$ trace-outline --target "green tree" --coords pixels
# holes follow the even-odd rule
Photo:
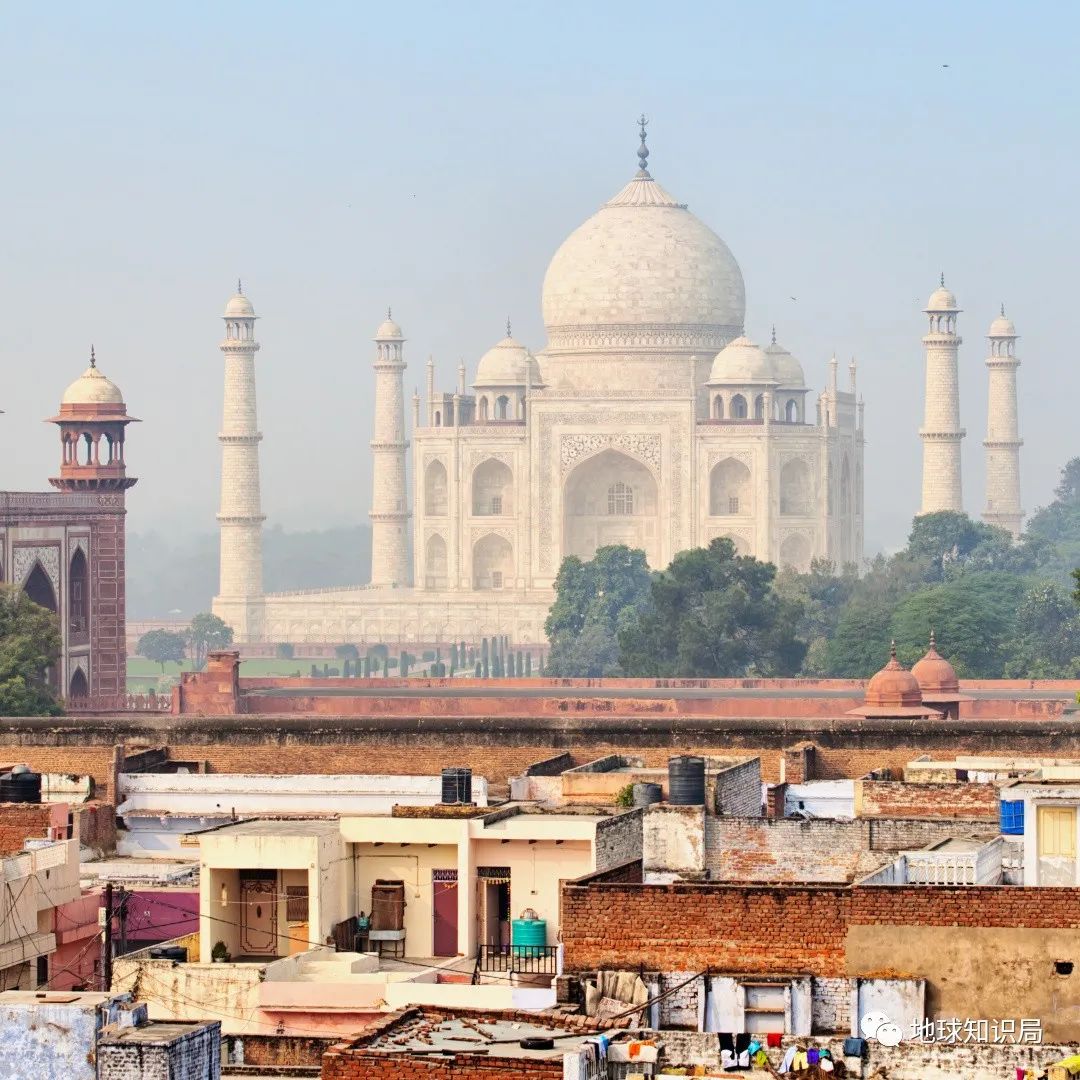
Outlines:
[[[1013,574],[997,572],[974,572],[912,594],[897,607],[892,620],[892,629],[901,662],[910,665],[925,653],[931,629],[936,631],[938,650],[953,664],[959,676],[969,678],[1001,678],[1010,655],[1015,632],[1017,610],[1028,588],[1024,579]]]
[[[359,656],[359,652],[358,647],[354,644],[340,644],[335,647],[335,655],[338,659],[345,660],[356,660]]]
[[[650,603],[651,575],[643,551],[620,545],[600,547],[590,561],[584,561],[575,556],[568,556],[562,562],[555,583],[556,596],[545,624],[545,630],[551,646],[548,662],[549,673],[560,677],[593,677],[620,674],[618,640],[619,632],[631,626]]]
[[[828,675],[828,642],[833,639],[839,622],[860,582],[854,566],[848,565],[838,574],[833,563],[823,559],[814,559],[808,573],[802,573],[792,568],[781,569],[776,575],[774,589],[779,597],[800,605],[802,613],[797,629],[797,635],[808,643],[807,653],[802,666],[802,674],[820,676]]]
[[[1080,612],[1076,610],[1075,592],[1072,597],[1056,582],[1038,581],[1028,590],[1017,607],[1011,657],[1006,661],[1004,673],[1007,678],[1074,678],[1080,675]]]
[[[210,651],[224,648],[233,642],[233,631],[222,619],[210,613],[201,613],[194,616],[189,628],[188,637],[195,652],[195,668],[200,671],[205,664],[207,655]]]
[[[1035,512],[1027,522],[1025,537],[1030,540],[1043,540],[1049,545],[1050,553],[1046,570],[1063,580],[1067,580],[1074,568],[1080,565],[1080,458],[1075,458],[1067,462],[1062,471],[1053,502]]]
[[[137,653],[145,658],[159,663],[163,675],[166,663],[182,663],[186,656],[187,644],[187,637],[184,633],[173,632],[162,628],[149,631],[140,636],[136,648]]]
[[[47,671],[56,664],[60,653],[61,639],[58,616],[31,601],[19,588],[0,584],[0,716],[59,715],[62,711],[47,683]]]
[[[289,643],[278,643],[275,648],[275,655],[280,659],[286,659],[290,660],[294,658],[295,652],[295,648],[293,644]]]
[[[881,668],[888,659],[892,618],[896,605],[892,600],[878,595],[855,598],[845,607],[833,635],[828,642],[825,651],[825,665],[828,676],[840,678],[867,678]]]
[[[795,633],[801,611],[799,604],[779,596],[772,587],[776,571],[774,565],[736,554],[733,542],[727,538],[716,538],[707,547],[677,554],[668,570],[652,578],[650,608],[640,613],[634,624],[619,633],[620,665],[629,676],[733,677],[756,675],[764,677],[790,675],[799,671],[807,646]]]

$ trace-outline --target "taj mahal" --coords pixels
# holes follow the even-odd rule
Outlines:
[[[438,389],[430,359],[423,392],[405,398],[406,335],[389,311],[373,337],[372,570],[370,584],[264,595],[255,379],[255,310],[240,290],[225,307],[225,391],[222,453],[220,590],[212,610],[232,626],[238,642],[443,644],[501,634],[520,647],[541,643],[557,571],[568,554],[587,559],[602,545],[623,544],[644,550],[651,568],[663,569],[677,553],[729,536],[738,553],[805,570],[816,557],[839,565],[862,559],[864,414],[852,361],[841,388],[834,356],[824,390],[812,391],[799,361],[775,339],[761,346],[745,336],[745,290],[740,266],[723,240],[650,175],[643,117],[636,173],[557,248],[544,277],[541,303],[547,343],[535,351],[508,332],[469,369],[461,363],[453,389]],[[933,441],[926,453],[958,452],[960,433]],[[939,367],[956,355],[936,343]]]

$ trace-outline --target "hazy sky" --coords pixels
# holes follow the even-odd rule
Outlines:
[[[41,489],[59,462],[57,435],[40,424],[85,365],[90,344],[142,423],[129,433],[128,466],[141,480],[128,497],[132,529],[213,530],[218,492],[222,309],[239,275],[260,316],[258,368],[264,508],[271,521],[295,528],[366,521],[370,493],[371,335],[390,303],[407,336],[407,395],[422,382],[425,356],[434,353],[440,382],[449,388],[460,356],[470,369],[512,316],[516,337],[541,348],[540,288],[547,261],[564,237],[628,180],[636,167],[636,115],[649,113],[652,175],[728,241],[747,279],[747,332],[765,342],[772,321],[816,388],[824,384],[829,354],[857,355],[866,407],[867,550],[900,544],[918,503],[925,301],[943,269],[961,304],[965,505],[982,510],[987,327],[1002,299],[1019,330],[1023,503],[1029,511],[1048,500],[1060,463],[1080,450],[1075,432],[1078,81],[1074,54],[1080,18],[1076,4],[508,3],[231,3],[6,4],[0,19],[4,239],[0,270],[4,488]]]

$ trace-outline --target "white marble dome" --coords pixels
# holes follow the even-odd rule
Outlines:
[[[959,311],[955,295],[943,283],[932,293],[928,301],[926,312],[955,312]]]
[[[389,316],[381,323],[376,332],[375,339],[378,340],[403,339],[402,331],[399,325]]]
[[[663,189],[643,169],[622,190],[566,239],[549,263],[543,286],[543,316],[552,349],[605,350],[622,347],[718,349],[742,332],[745,308],[745,288],[740,268],[725,242]]]
[[[241,293],[237,293],[228,302],[225,311],[224,317],[228,318],[232,317],[239,318],[243,317],[250,318],[256,317],[253,306],[248,298]]]
[[[1002,312],[992,322],[988,334],[989,337],[1014,338],[1018,336],[1016,332],[1014,322]]]
[[[534,385],[540,384],[539,372],[536,362],[526,347],[511,336],[507,336],[485,353],[478,363],[474,386],[524,386],[528,380]]]
[[[713,360],[709,381],[709,385],[720,384],[735,384],[739,385],[776,383],[772,359],[766,352],[747,337],[741,335],[721,350]]]
[[[101,373],[93,363],[82,375],[67,387],[61,399],[63,405],[125,404],[119,387]]]
[[[776,382],[779,386],[787,388],[801,388],[805,386],[805,377],[800,362],[786,349],[777,343],[774,338],[770,345],[766,346],[763,351],[769,359],[771,369]]]

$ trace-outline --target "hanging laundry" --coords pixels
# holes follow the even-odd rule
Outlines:
[[[798,1050],[797,1046],[793,1045],[787,1048],[779,1070],[780,1073],[785,1073],[791,1071],[794,1058]]]
[[[778,1032],[771,1032],[766,1035],[767,1046],[771,1048],[775,1048],[780,1046],[782,1042],[782,1035]]]

